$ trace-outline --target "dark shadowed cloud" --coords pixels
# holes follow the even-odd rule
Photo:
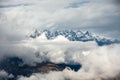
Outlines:
[[[114,2],[118,5],[120,6],[120,0],[113,0],[113,2]]]

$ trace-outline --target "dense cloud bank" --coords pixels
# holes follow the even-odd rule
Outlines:
[[[34,74],[28,78],[26,77],[21,77],[20,80],[48,80],[48,79],[51,80],[62,80],[66,79],[77,80],[94,80],[92,79],[98,80],[114,78],[114,77],[119,76],[120,70],[120,63],[119,61],[120,55],[119,53],[120,45],[110,45],[112,46],[108,46],[100,47],[96,49],[80,52],[80,50],[77,51],[81,53],[77,53],[76,55],[76,52],[72,52],[72,54],[67,53],[69,54],[68,58],[68,60],[70,55],[72,57],[69,59],[73,59],[73,60],[78,62],[82,64],[82,68],[79,71],[75,72],[74,70],[70,70],[66,69],[60,72],[52,72],[45,74],[39,74],[41,73]],[[84,56],[81,57],[82,53],[84,53]]]
[[[26,65],[27,64],[34,65],[34,63],[39,63],[43,61],[47,61],[48,60],[55,63],[63,63],[61,62],[69,63],[74,61],[77,62],[77,58],[73,58],[80,55],[81,58],[83,55],[79,53],[85,53],[82,51],[87,51],[91,49],[93,49],[97,47],[97,44],[94,42],[76,42],[66,41],[62,41],[62,42],[56,39],[54,40],[48,41],[50,40],[43,42],[45,41],[41,42],[40,43],[39,39],[34,39],[36,40],[32,39],[34,40],[21,41],[23,42],[10,43],[4,44],[4,43],[0,45],[0,49],[1,53],[0,56],[0,60],[1,60],[8,57],[17,57],[22,58]],[[72,59],[74,60],[69,60]],[[74,51],[74,55],[73,53]]]
[[[31,40],[27,40],[17,43],[17,42],[13,44],[7,43],[9,44],[4,44],[0,45],[1,52],[0,57],[1,60],[7,57],[11,57],[16,56],[20,58],[24,61],[24,64],[29,64],[30,66],[34,66],[37,64],[35,63],[40,63],[44,61],[49,61],[55,63],[68,63],[70,64],[79,63],[82,65],[81,69],[76,72],[74,70],[70,70],[66,69],[62,71],[56,72],[52,72],[44,74],[39,73],[34,74],[31,76],[27,78],[28,77],[20,77],[20,80],[53,80],[73,79],[77,80],[84,79],[103,79],[114,77],[119,74],[120,70],[120,61],[119,63],[120,53],[119,55],[120,45],[118,44],[114,44],[112,45],[99,47],[95,42],[80,42],[62,41],[54,41],[50,40],[41,42],[37,39],[29,39]]]
[[[47,79],[52,80],[62,80],[66,79],[79,80],[83,79],[84,80],[88,80],[86,79],[90,80],[94,79],[97,80],[108,79],[116,77],[118,75],[119,77],[120,69],[120,64],[119,60],[120,56],[119,52],[120,46],[119,44],[115,44],[117,45],[106,46],[95,48],[91,50],[92,49],[88,50],[83,50],[85,49],[79,50],[81,49],[76,50],[77,47],[74,47],[75,51],[74,51],[70,49],[69,50],[68,49],[69,53],[58,53],[59,54],[55,56],[53,55],[55,55],[52,51],[50,58],[52,55],[53,62],[55,59],[55,63],[57,61],[63,60],[66,58],[62,56],[65,55],[67,55],[67,59],[68,61],[70,60],[74,60],[72,61],[78,62],[82,64],[82,68],[79,71],[75,72],[74,70],[70,70],[66,69],[62,71],[58,72],[52,72],[45,74],[39,74],[41,73],[34,74],[28,78],[26,77],[20,77],[20,80],[49,80]],[[57,52],[54,52],[57,54],[58,50]],[[56,57],[57,56],[57,60]]]

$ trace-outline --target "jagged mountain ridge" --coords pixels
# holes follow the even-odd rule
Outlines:
[[[103,38],[99,36],[94,35],[88,31],[84,32],[83,32],[79,30],[76,31],[72,30],[60,30],[62,31],[58,30],[54,31],[53,32],[48,30],[38,31],[40,30],[35,30],[35,32],[29,36],[32,38],[36,38],[40,36],[41,34],[45,33],[46,38],[49,40],[55,39],[57,36],[61,35],[68,39],[68,40],[73,41],[80,41],[84,42],[91,41],[95,41],[99,46],[112,44],[115,43],[120,43],[120,41],[116,40],[106,39],[108,38]]]

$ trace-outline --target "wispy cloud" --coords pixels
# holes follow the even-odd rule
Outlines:
[[[0,8],[10,8],[15,7],[26,6],[30,6],[32,4],[16,4],[12,5],[0,5]]]
[[[82,5],[89,3],[91,1],[77,1],[79,2],[70,3],[69,6],[65,7],[68,8],[78,8]]]

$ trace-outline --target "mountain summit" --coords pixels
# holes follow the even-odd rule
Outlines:
[[[61,30],[63,31],[59,30],[53,31],[45,30],[41,31],[37,30],[36,29],[34,33],[29,36],[32,38],[36,38],[40,36],[44,33],[46,38],[49,40],[52,40],[59,36],[62,36],[66,38],[71,41],[80,41],[85,42],[90,41],[94,41],[100,46],[105,45],[109,45],[115,43],[120,43],[120,41],[116,40],[106,39],[108,38],[103,38],[99,36],[94,35],[88,31],[84,32],[83,32],[79,30],[76,31],[72,30]]]

